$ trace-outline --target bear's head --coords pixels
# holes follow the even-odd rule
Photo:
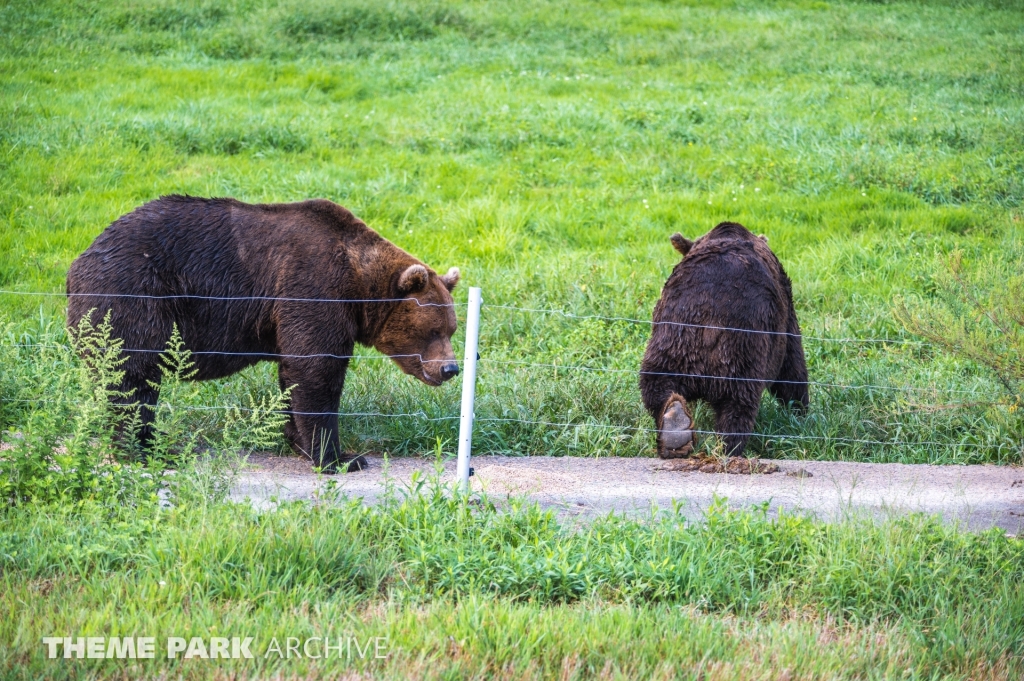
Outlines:
[[[459,368],[451,346],[451,338],[457,327],[451,292],[460,278],[459,270],[453,267],[442,277],[419,263],[410,265],[397,274],[393,286],[397,298],[401,298],[384,323],[373,344],[377,350],[389,356],[406,373],[431,386],[437,386],[458,374]]]

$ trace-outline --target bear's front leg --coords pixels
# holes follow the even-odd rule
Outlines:
[[[279,369],[279,377],[282,385],[292,387],[289,421],[285,427],[285,433],[293,449],[310,459],[313,465],[325,473],[352,472],[367,468],[365,457],[348,455],[341,450],[338,423],[338,410],[348,361],[327,358],[318,362],[302,359],[290,362],[282,362]]]

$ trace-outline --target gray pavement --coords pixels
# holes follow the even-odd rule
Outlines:
[[[652,505],[668,510],[678,503],[686,516],[697,520],[716,496],[726,498],[730,507],[749,507],[767,503],[770,515],[782,509],[834,522],[850,515],[869,515],[876,518],[915,512],[931,513],[975,531],[995,526],[1015,535],[1024,531],[1024,468],[992,465],[947,466],[796,461],[777,461],[780,471],[770,474],[739,475],[666,470],[666,462],[648,458],[516,457],[482,456],[473,458],[473,488],[501,501],[511,496],[526,496],[564,516],[586,517],[610,512],[647,513]],[[233,483],[231,497],[264,507],[291,500],[322,500],[330,497],[329,486],[369,504],[377,502],[384,491],[384,459],[369,456],[370,468],[359,473],[317,477],[304,459],[255,454]],[[401,458],[389,460],[386,474],[400,491],[408,486],[415,470],[426,476],[435,472],[433,459]],[[440,479],[454,481],[454,461],[447,462]]]

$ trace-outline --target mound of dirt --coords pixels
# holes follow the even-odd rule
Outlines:
[[[771,462],[762,461],[756,458],[736,457],[730,457],[723,459],[712,457],[698,458],[672,459],[656,468],[660,470],[683,472],[720,473],[743,475],[758,474],[769,474],[779,471],[779,466]]]

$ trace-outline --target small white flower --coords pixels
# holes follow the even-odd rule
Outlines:
[[[166,582],[162,580],[158,582],[161,587],[166,586]]]
[[[756,186],[754,190],[756,192],[760,192],[760,188],[756,188]]]

